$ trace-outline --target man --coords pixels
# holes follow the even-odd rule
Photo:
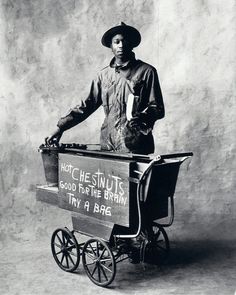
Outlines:
[[[46,144],[58,143],[64,131],[82,122],[103,104],[105,114],[105,119],[101,128],[101,132],[100,141],[102,150],[148,154],[154,152],[154,143],[152,131],[155,121],[164,117],[164,106],[156,69],[150,65],[140,60],[136,60],[135,56],[132,50],[140,44],[141,40],[141,36],[138,30],[131,26],[126,25],[122,22],[120,25],[113,27],[104,33],[101,42],[106,47],[111,48],[114,56],[109,65],[100,71],[97,76],[92,82],[89,94],[87,98],[69,112],[66,116],[61,118],[57,125],[58,128],[46,140]]]

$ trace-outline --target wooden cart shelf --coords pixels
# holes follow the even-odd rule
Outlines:
[[[39,201],[43,202],[56,206],[58,206],[58,187],[54,187],[47,185],[37,185],[36,188],[36,200]]]

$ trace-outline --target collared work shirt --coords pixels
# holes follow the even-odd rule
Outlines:
[[[152,133],[151,131],[146,135],[137,128],[130,128],[127,120],[126,113],[128,98],[130,94],[134,95],[133,111],[132,112],[133,116],[140,116],[148,131],[152,129],[155,121],[164,117],[164,106],[157,73],[156,69],[150,65],[140,60],[136,60],[133,54],[132,59],[125,66],[116,66],[114,58],[109,65],[100,71],[97,76],[92,82],[88,97],[70,111],[67,116],[61,118],[56,125],[64,131],[74,126],[83,121],[102,105],[104,109],[105,117],[101,130],[100,142],[102,150],[113,150],[123,152],[128,152],[148,154],[154,152],[154,145]]]

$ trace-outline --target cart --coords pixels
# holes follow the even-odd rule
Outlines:
[[[62,144],[58,147],[40,146],[43,159],[47,184],[36,186],[36,200],[48,203],[63,209],[71,211],[73,230],[70,231],[67,227],[55,229],[51,238],[51,246],[52,254],[58,266],[66,272],[75,272],[81,260],[85,271],[90,280],[97,285],[104,287],[112,283],[115,277],[117,263],[127,259],[134,263],[144,262],[151,263],[158,263],[163,261],[168,255],[170,247],[168,237],[165,228],[171,225],[174,219],[174,194],[180,165],[185,160],[192,156],[192,152],[156,156],[152,157],[135,154],[123,154],[112,152],[106,152],[92,148],[88,145],[70,144]],[[80,241],[81,235],[88,237],[84,243]]]

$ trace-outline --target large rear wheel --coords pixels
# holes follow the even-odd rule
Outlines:
[[[146,258],[146,262],[154,264],[160,264],[164,262],[168,256],[169,254],[170,249],[169,240],[167,234],[165,230],[162,226],[153,223],[152,227],[152,231],[151,235],[150,240],[146,247],[146,252],[145,256]]]

